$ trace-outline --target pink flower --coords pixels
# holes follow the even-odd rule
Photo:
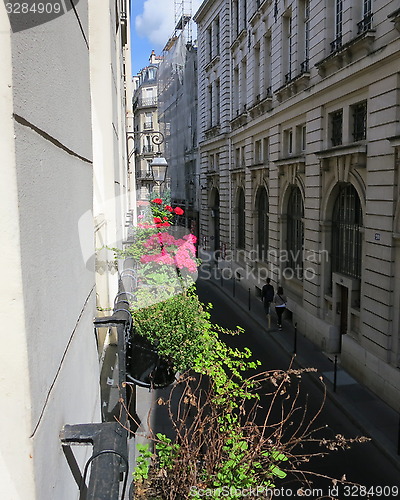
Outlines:
[[[162,204],[162,200],[160,198],[156,198],[152,200],[151,201],[151,202],[157,204],[161,205]]]
[[[164,209],[170,212],[173,212],[173,208],[170,206],[169,205],[165,205]]]
[[[184,212],[180,207],[176,207],[174,210],[175,214],[179,215],[183,215],[184,213]]]

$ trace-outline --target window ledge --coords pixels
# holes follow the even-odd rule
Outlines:
[[[257,96],[255,101],[253,103],[249,109],[249,111],[251,118],[256,118],[254,117],[260,116],[266,112],[271,110],[272,106],[272,97],[270,93],[270,91],[262,100],[260,95]]]
[[[241,113],[237,112],[237,116],[230,121],[231,129],[232,131],[246,124],[247,124],[248,118],[248,113],[247,109],[244,109]]]
[[[400,8],[388,15],[388,18],[393,22],[396,29],[400,32]]]
[[[230,50],[235,50],[247,36],[247,30],[243,28],[238,35],[232,44],[230,48],[232,49]]]
[[[204,133],[205,139],[209,139],[214,137],[218,135],[220,131],[220,125],[218,124],[207,129]]]
[[[265,12],[267,8],[272,2],[272,0],[262,0],[256,11],[250,19],[249,22],[252,27],[253,27],[260,18]]]
[[[354,154],[355,155],[366,156],[367,152],[367,144],[364,142],[360,142],[358,143],[354,143],[346,145],[342,145],[336,146],[319,151],[314,154],[321,159],[324,159],[334,157],[338,157],[346,155],[350,155]]]
[[[211,71],[214,66],[219,63],[220,59],[220,55],[218,54],[212,58],[207,64],[205,67],[205,71],[207,72]]]
[[[365,31],[348,42],[338,48],[328,56],[322,60],[316,63],[316,67],[321,77],[329,76],[331,74],[354,61],[371,53],[372,46],[375,39],[375,29],[370,29]]]
[[[291,171],[295,172],[296,175],[305,173],[305,157],[302,155],[296,155],[290,156],[284,158],[280,158],[274,162],[278,169],[279,176],[284,176],[287,171],[289,166],[291,167]]]
[[[299,74],[295,77],[286,83],[276,91],[276,95],[279,102],[281,102],[286,99],[298,93],[307,88],[310,79],[310,75],[309,71],[304,71]]]

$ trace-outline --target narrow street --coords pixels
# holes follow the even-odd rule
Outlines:
[[[350,450],[332,452],[328,458],[319,458],[309,464],[309,469],[323,475],[339,479],[345,476],[348,481],[362,485],[374,493],[368,497],[363,489],[356,486],[342,491],[338,498],[378,498],[382,497],[391,498],[397,497],[389,487],[399,486],[399,472],[393,464],[381,452],[372,442],[361,444],[354,444]],[[211,317],[212,321],[224,327],[234,329],[237,325],[244,329],[243,335],[232,337],[227,337],[227,342],[231,345],[239,348],[248,347],[262,363],[260,370],[283,369],[288,368],[291,358],[271,337],[267,330],[261,330],[259,324],[252,319],[252,313],[245,313],[214,284],[206,280],[199,279],[197,285],[198,296],[203,303],[212,303]],[[339,434],[352,438],[362,435],[359,429],[327,398],[324,408],[315,425],[316,427],[327,426],[325,437],[329,438]],[[320,405],[323,395],[322,390],[311,377],[316,375],[304,374],[302,384],[302,389],[304,396],[308,395],[308,405],[313,412]],[[312,487],[322,489],[324,496],[331,492],[332,483],[328,480],[317,478]],[[285,498],[290,496],[300,486],[286,479],[276,485],[287,489]],[[309,498],[318,498],[323,495],[314,496],[310,494]],[[284,330],[281,335],[286,335]]]

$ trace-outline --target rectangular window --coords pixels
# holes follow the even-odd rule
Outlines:
[[[220,23],[219,18],[220,17],[216,18],[214,26],[215,32],[215,54],[218,55],[220,54]]]
[[[233,23],[234,31],[234,37],[237,37],[239,34],[239,17],[240,19],[239,10],[239,0],[234,0],[233,3],[233,11],[234,25]]]
[[[353,133],[352,133],[354,141],[366,140],[366,132],[367,122],[366,124],[367,116],[367,105],[366,101],[351,106],[352,113],[353,127],[352,126]]]
[[[214,123],[213,108],[213,89],[212,85],[209,85],[208,90],[208,107],[209,113],[208,128],[210,128],[212,127]]]
[[[239,168],[240,166],[241,148],[236,148],[235,151],[235,168]]]
[[[209,157],[209,171],[212,172],[214,171],[214,156],[212,153]]]
[[[215,84],[215,121],[217,125],[220,123],[220,80],[217,80]]]
[[[363,7],[362,16],[363,14],[362,20],[358,23],[357,24],[358,30],[358,34],[360,34],[372,28],[372,21],[373,17],[372,10],[372,0],[363,0]]]
[[[284,84],[289,83],[292,79],[292,63],[293,49],[292,45],[293,45],[292,21],[291,12],[289,15],[285,15],[283,20],[284,36],[284,59],[285,57],[284,66],[285,69],[284,74]]]
[[[239,69],[237,65],[234,69],[233,82],[233,113],[234,117],[235,117],[239,115]]]
[[[283,136],[284,142],[284,153],[289,155],[293,153],[293,134],[292,129],[288,129],[284,131],[284,138]]]
[[[210,61],[211,61],[212,57],[212,28],[211,26],[207,29],[206,33],[207,43],[207,60]]]
[[[335,20],[334,24],[335,32],[335,38],[331,44],[331,51],[333,52],[339,49],[342,45],[342,40],[343,18],[343,0],[335,0]]]
[[[262,142],[261,140],[257,140],[256,142],[255,140],[255,147],[254,156],[255,164],[259,164],[262,163]]]
[[[269,137],[267,137],[263,139],[263,159],[266,164],[269,160],[269,154],[270,150],[269,143]]]
[[[144,128],[145,130],[152,129],[153,127],[153,114],[148,112],[146,112],[145,115]]]
[[[242,62],[241,66],[240,81],[240,112],[242,112],[246,110],[247,106],[247,82],[248,78],[247,71],[247,62],[245,58]]]
[[[263,40],[264,44],[263,48],[264,50],[264,70],[263,74],[264,78],[264,93],[265,97],[271,97],[271,37],[269,32],[267,35],[265,35]]]
[[[304,61],[302,62],[300,67],[301,73],[309,72],[309,57],[310,35],[310,9],[309,0],[304,0],[303,13],[304,11],[304,24],[303,28],[304,36]]]
[[[306,125],[303,124],[296,127],[296,148],[300,154],[306,150]]]
[[[259,102],[260,98],[260,47],[258,44],[254,49],[254,72],[253,70],[254,85],[253,89],[254,93],[254,100]]]
[[[343,110],[339,110],[334,112],[329,115],[329,125],[331,133],[331,146],[337,146],[342,144],[343,124]]]

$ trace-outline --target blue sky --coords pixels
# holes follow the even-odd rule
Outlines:
[[[131,17],[132,49],[132,71],[133,75],[148,64],[149,57],[152,50],[158,55],[162,55],[163,48],[171,35],[172,35],[175,23],[174,0],[131,0]],[[181,0],[177,2],[184,6],[186,12],[192,2],[192,14],[194,14],[203,1],[201,0]]]

